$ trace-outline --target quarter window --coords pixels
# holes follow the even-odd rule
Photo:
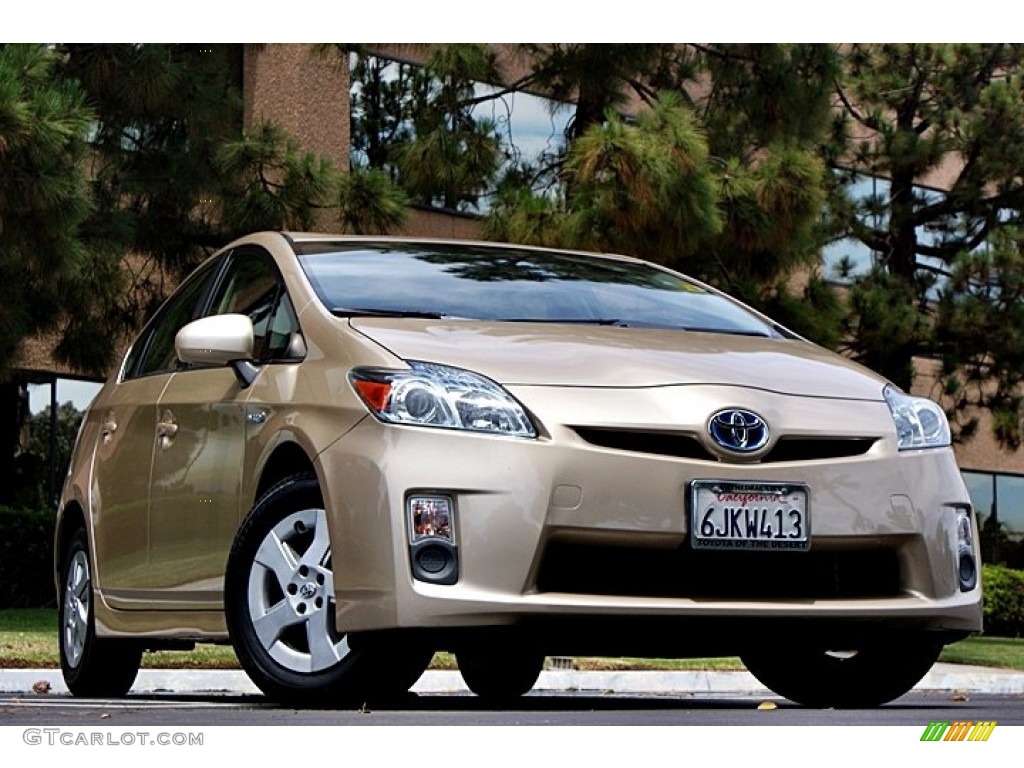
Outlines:
[[[214,297],[210,311],[210,315],[234,313],[247,315],[253,323],[254,335],[254,357],[261,361],[286,357],[294,333],[298,332],[298,326],[292,306],[285,292],[279,273],[270,256],[262,251],[246,250],[234,254]]]

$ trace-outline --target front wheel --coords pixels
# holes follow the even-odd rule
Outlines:
[[[909,692],[934,665],[942,649],[942,645],[923,636],[913,635],[866,643],[846,651],[824,650],[816,647],[772,648],[743,655],[742,660],[754,677],[774,692],[801,705],[822,708],[855,708],[880,706]]]
[[[322,497],[315,476],[303,474],[281,481],[261,497],[241,527],[229,557],[225,587],[226,619],[236,654],[251,679],[269,698],[296,705],[358,704],[367,700],[393,698],[407,691],[425,669],[433,653],[429,650],[397,648],[351,648],[348,637],[335,628],[335,599],[329,530]]]
[[[60,661],[65,682],[72,695],[84,697],[122,697],[129,691],[137,675],[141,662],[142,648],[129,640],[96,637],[95,625],[93,583],[86,531],[80,527],[71,537],[61,568],[61,591],[58,612]]]

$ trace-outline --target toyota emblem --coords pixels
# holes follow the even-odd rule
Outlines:
[[[768,426],[760,416],[750,411],[741,409],[727,409],[715,413],[710,419],[708,425],[709,434],[716,444],[728,451],[739,453],[750,453],[758,451],[768,443],[770,436]]]

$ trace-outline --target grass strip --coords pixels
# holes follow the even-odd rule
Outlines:
[[[55,609],[0,609],[0,668],[59,668],[57,638],[57,617]],[[946,647],[939,661],[958,664],[968,664],[1024,671],[1024,639],[977,636]],[[743,670],[743,664],[736,658],[672,659],[603,658],[572,658],[571,669],[605,671],[650,670]],[[229,669],[240,668],[231,645],[198,644],[193,651],[167,651],[144,654],[143,668],[186,669]],[[441,652],[435,655],[431,668],[455,670],[457,666],[453,654]]]

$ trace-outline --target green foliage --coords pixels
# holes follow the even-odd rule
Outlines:
[[[0,45],[0,378],[7,374],[23,338],[42,332],[68,332],[57,353],[64,362],[90,368],[105,362],[109,354],[103,331],[118,289],[116,256],[104,250],[87,249],[84,232],[95,209],[86,172],[87,145],[84,138],[93,121],[81,88],[56,76],[60,58],[44,46],[32,45]]]
[[[1024,379],[1024,236],[1018,228],[1006,227],[993,233],[987,246],[959,256],[953,265],[948,286],[940,295],[934,322],[935,336],[942,341],[941,351],[947,396],[954,411],[976,423],[978,409],[990,410],[994,435],[1003,446],[1015,450],[1021,445],[1021,385]]]
[[[566,234],[566,213],[564,203],[557,198],[542,194],[536,194],[526,188],[504,190],[483,223],[484,236],[492,240],[516,243],[526,243],[549,247],[571,247],[571,236]]]
[[[220,142],[237,137],[241,130],[241,46],[186,44],[66,44],[58,47],[62,62],[59,74],[66,81],[79,83],[96,118],[89,135],[95,212],[89,223],[89,239],[103,240],[120,251],[148,256],[177,277],[187,272],[213,247],[223,243],[212,205],[201,201],[217,199],[221,192],[213,160]],[[142,318],[130,317],[130,325]]]
[[[480,197],[497,173],[502,156],[502,147],[494,122],[474,117],[473,106],[481,100],[476,93],[476,83],[500,82],[493,48],[482,44],[450,44],[429,47],[425,66],[408,65],[364,55],[358,56],[351,77],[359,85],[353,97],[352,152],[355,167],[383,170],[416,202],[454,210],[478,209]],[[370,176],[361,189],[366,191],[381,183],[381,176]]]
[[[362,182],[355,191],[343,195],[342,174],[328,160],[305,151],[277,125],[263,124],[242,132],[242,47],[238,45],[166,44],[59,44],[0,46],[0,284],[0,376],[5,375],[24,337],[55,331],[57,358],[84,373],[106,372],[118,341],[138,327],[164,298],[166,287],[236,235],[255,229],[337,227],[341,220],[357,229],[385,230],[402,219],[394,212],[398,193],[379,179]]]
[[[401,222],[400,195],[385,178],[346,179],[328,160],[303,150],[279,127],[263,123],[242,134],[241,45],[65,44],[56,46],[0,44],[0,381],[7,377],[25,338],[52,333],[57,359],[82,373],[106,373],[122,343],[160,305],[168,288],[206,256],[239,234],[256,229],[337,229],[341,222],[357,231],[383,231]],[[12,462],[18,424],[5,423],[0,441],[0,462]]]
[[[1017,570],[997,565],[984,565],[982,577],[984,600],[984,631],[986,635],[1006,637],[1019,637],[1024,635],[1024,571]]]
[[[568,147],[557,168],[564,187],[559,195],[508,193],[490,211],[487,236],[518,241],[624,252],[676,267],[722,286],[761,307],[796,306],[784,296],[789,275],[816,262],[821,242],[821,211],[828,183],[824,165],[814,152],[828,125],[830,80],[838,58],[830,46],[716,46],[547,44],[522,47],[532,66],[529,82],[557,98],[574,98],[577,112],[567,133]],[[840,328],[837,299],[823,299],[830,288],[820,281],[811,290],[834,310],[818,317],[816,338],[838,340]],[[626,120],[613,110],[630,90],[648,105]]]
[[[1019,445],[1021,409],[1019,396],[1021,349],[1014,296],[1019,296],[1020,268],[1013,254],[1019,251],[1019,237],[1000,231],[1017,223],[1024,201],[1024,184],[1019,173],[1024,157],[1024,99],[1020,72],[1024,47],[1014,44],[888,44],[850,46],[846,51],[836,90],[843,108],[834,123],[826,157],[845,181],[853,171],[889,179],[888,194],[860,201],[849,201],[840,185],[831,197],[828,225],[838,233],[858,239],[875,253],[879,269],[888,277],[872,274],[859,281],[851,348],[855,357],[907,388],[914,379],[910,359],[918,355],[941,355],[945,390],[962,440],[976,431],[978,408],[992,411],[996,438],[1010,449]],[[928,194],[919,186],[939,171],[948,194]]]
[[[757,158],[746,165],[734,157],[718,172],[719,205],[727,221],[720,237],[713,241],[703,262],[697,265],[702,273],[716,277],[734,290],[742,292],[743,284],[769,285],[801,268],[808,268],[818,260],[820,241],[818,235],[819,216],[825,199],[825,172],[822,163],[808,151],[784,145],[763,148]]]
[[[842,301],[833,287],[816,274],[811,274],[803,288],[795,291],[783,282],[777,283],[773,293],[764,293],[755,285],[751,290],[751,301],[758,304],[759,308],[779,323],[810,340],[829,348],[836,349],[841,342],[840,329],[846,314],[846,304]]]
[[[226,141],[218,148],[215,158],[215,168],[224,186],[221,226],[230,234],[226,239],[252,231],[289,229],[306,230],[313,228],[317,209],[330,205],[332,194],[340,183],[340,176],[329,159],[301,151],[297,142],[276,124],[264,123],[253,131],[244,133],[240,139]]]
[[[909,381],[914,375],[914,363],[909,351],[923,344],[929,332],[927,316],[919,304],[920,296],[914,289],[914,285],[881,268],[876,268],[870,274],[854,283],[849,292],[849,314],[846,320],[846,339],[843,346],[854,358],[876,371],[883,372],[896,381]]]
[[[51,478],[49,461],[51,445],[51,430],[50,407],[45,408],[28,419],[28,439],[22,450],[14,459],[13,476],[9,478],[9,487],[13,492],[12,503],[20,507],[43,509],[52,505],[56,499],[50,499],[50,488]],[[83,414],[69,401],[57,407],[55,472],[58,493],[67,471]]]
[[[392,156],[398,169],[403,186],[414,199],[425,204],[436,204],[441,207],[454,210],[465,204],[475,207],[480,195],[497,169],[499,157],[499,143],[493,122],[487,121],[473,121],[460,128],[451,127],[462,123],[459,119],[439,121],[431,127],[421,129],[413,139],[394,147]]]
[[[837,49],[833,46],[809,44],[717,44],[698,47],[697,64],[712,87],[697,99],[704,113],[713,153],[722,157],[747,157],[765,147],[818,145],[831,118],[834,82],[840,73],[840,61]]]
[[[690,46],[674,44],[551,44],[520,45],[517,63],[524,74],[509,83],[488,45],[431,45],[423,68],[359,53],[353,68],[353,160],[385,171],[420,202],[468,211],[479,206],[483,190],[497,190],[485,220],[486,236],[509,241],[619,251],[679,267],[764,304],[793,271],[813,263],[820,245],[820,213],[825,198],[826,173],[814,150],[829,124],[831,83],[838,59],[832,46]],[[505,146],[491,122],[475,117],[477,105],[524,88],[574,106],[564,143],[546,152],[533,168],[515,159],[514,147]],[[631,94],[646,105],[627,118],[619,113]],[[836,337],[839,324],[834,324],[818,336]],[[504,83],[507,87],[480,88],[481,83]]]
[[[339,186],[339,199],[342,222],[346,231],[356,234],[382,234],[399,227],[406,221],[408,214],[408,198],[402,189],[394,184],[383,170],[354,168],[344,175]]]
[[[705,138],[691,112],[675,98],[665,94],[651,108],[640,113],[633,124],[610,112],[604,124],[591,126],[569,149],[565,169],[570,181],[567,226],[578,226],[573,238],[579,245],[600,250],[632,253],[668,263],[683,261],[722,229]]]
[[[51,606],[55,600],[53,562],[54,512],[49,509],[13,509],[0,506],[0,608],[18,608]]]

